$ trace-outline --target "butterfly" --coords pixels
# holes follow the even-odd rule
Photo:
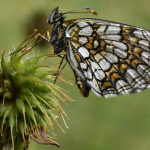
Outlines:
[[[73,13],[78,10],[76,10],[63,13],[59,11],[57,6],[51,13],[48,19],[48,23],[53,25],[51,37],[48,38],[41,36],[43,38],[54,46],[54,53],[58,54],[62,52],[66,52],[65,58],[71,67],[74,73],[76,80],[77,85],[81,92],[82,96],[87,97],[89,96],[90,89],[92,89],[96,95],[107,98],[115,96],[139,92],[145,89],[150,87],[150,31],[140,28],[120,23],[105,20],[90,18],[81,18],[66,20],[64,15],[68,13]],[[81,9],[87,9],[90,7],[85,7]],[[90,11],[94,14],[97,12]]]

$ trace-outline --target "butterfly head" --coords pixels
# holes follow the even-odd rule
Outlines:
[[[63,13],[61,13],[58,9],[58,7],[54,9],[51,13],[49,17],[47,22],[50,24],[54,24],[58,22],[63,22],[64,20]]]

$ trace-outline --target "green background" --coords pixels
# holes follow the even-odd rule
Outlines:
[[[89,98],[82,98],[76,85],[71,86],[64,83],[60,85],[68,91],[70,90],[69,96],[76,101],[74,102],[68,102],[68,106],[62,103],[64,109],[70,118],[70,120],[66,119],[67,124],[69,128],[66,128],[61,118],[60,117],[59,121],[65,131],[65,135],[56,124],[55,131],[58,139],[57,141],[61,146],[61,150],[134,150],[149,150],[150,148],[150,90],[146,90],[140,93],[122,96],[106,99],[98,97],[91,92]],[[146,0],[69,0],[0,0],[0,52],[4,49],[13,52],[13,47],[17,47],[24,39],[32,33],[35,28],[39,28],[39,33],[44,33],[48,30],[51,30],[46,21],[52,9],[58,6],[64,12],[86,6],[90,6],[100,14],[97,16],[90,14],[67,14],[67,19],[84,17],[91,18],[98,18],[128,24],[147,29],[150,29],[150,1]],[[38,46],[34,50],[34,54],[41,53],[53,53],[53,47],[44,43]],[[47,150],[51,149],[56,150],[59,148],[53,146],[44,146],[32,141],[31,142],[29,150],[38,150],[42,149]],[[46,64],[58,66],[61,59],[57,58],[47,59]],[[63,72],[74,78],[72,71],[68,64]],[[73,79],[71,83],[75,83]]]

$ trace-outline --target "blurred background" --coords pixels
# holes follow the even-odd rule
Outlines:
[[[68,94],[76,102],[68,102],[68,106],[62,103],[64,109],[71,120],[65,119],[69,128],[66,128],[61,118],[58,121],[65,131],[64,134],[59,127],[55,126],[55,131],[58,139],[57,141],[60,145],[62,150],[99,150],[97,149],[106,150],[150,150],[150,89],[137,94],[133,94],[106,99],[98,97],[91,92],[89,98],[83,98],[80,94],[74,80],[72,80],[73,86],[68,85],[64,83],[60,86],[71,92]],[[38,32],[44,34],[47,30],[51,31],[51,26],[47,24],[47,19],[51,11],[58,6],[64,12],[85,6],[89,6],[100,14],[97,16],[90,14],[67,14],[67,19],[80,18],[84,17],[89,18],[98,18],[132,25],[150,30],[150,1],[146,0],[125,0],[127,1],[116,0],[51,0],[0,0],[0,50],[13,51],[13,47],[17,47],[23,40],[33,33],[34,29],[38,29]],[[53,53],[53,47],[45,42],[43,42],[34,49],[34,54],[41,53]],[[38,150],[42,149],[47,150],[57,150],[58,148],[54,146],[44,146],[32,141],[31,142],[29,150]],[[46,63],[50,65],[59,66],[61,59],[57,58],[53,58],[51,59],[47,59]],[[62,72],[73,78],[75,78],[68,64]]]

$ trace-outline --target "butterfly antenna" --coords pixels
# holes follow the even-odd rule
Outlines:
[[[85,7],[78,9],[70,11],[68,11],[62,14],[64,14],[71,13],[77,11],[79,11],[85,9],[90,9],[90,7],[89,6],[85,6]]]
[[[85,7],[78,9],[70,11],[68,11],[62,14],[73,13],[91,13],[97,15],[98,15],[98,12],[91,10],[93,11],[81,12],[75,12],[78,11],[85,9],[90,9],[90,7],[89,6],[85,6]]]

